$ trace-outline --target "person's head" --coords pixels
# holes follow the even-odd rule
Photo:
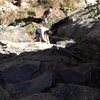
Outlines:
[[[46,30],[44,34],[46,34],[50,36],[53,34],[51,30],[47,30],[47,32]]]

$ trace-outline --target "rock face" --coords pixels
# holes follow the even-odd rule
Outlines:
[[[48,49],[53,47],[53,44],[50,44],[38,42],[22,42],[16,43],[8,41],[1,40],[0,45],[1,43],[0,48],[0,53],[5,54],[14,53],[18,55],[19,54],[25,52],[35,51],[39,50],[43,50]]]
[[[49,93],[39,93],[41,94],[36,94],[26,97],[19,99],[22,100],[60,100],[58,98]]]
[[[16,42],[32,42],[33,41],[31,37],[29,36],[24,28],[14,27],[13,26],[5,27],[0,26],[0,40],[6,40],[14,42],[18,43]]]
[[[59,100],[65,100],[69,99],[72,100],[76,100],[78,99],[81,100],[79,99],[84,100],[96,100],[100,99],[100,90],[91,88],[84,86],[77,85],[71,84],[66,84],[68,85],[62,84],[58,84],[56,88],[52,91],[52,95],[53,94],[59,98],[61,99]]]
[[[67,53],[62,50],[60,46],[60,48],[56,47],[51,48],[53,49],[48,49],[39,51],[25,52],[18,55],[12,54],[0,54],[0,84],[5,88],[9,95],[9,99],[14,100],[61,100],[66,100],[68,99],[75,100],[79,99],[86,100],[90,99],[91,100],[99,99],[100,91],[99,72],[98,68],[99,64],[84,64],[78,60],[72,55],[69,56],[68,51]],[[68,47],[64,48],[62,49],[68,49],[66,48]],[[58,86],[59,83],[63,83],[59,85]],[[62,43],[61,41],[62,45],[65,45]],[[95,89],[95,87],[97,88],[99,89]]]
[[[39,93],[44,90],[50,88],[52,84],[52,74],[48,73],[50,72],[45,72],[44,74],[36,78],[35,78],[32,80],[27,81],[14,84],[7,84],[7,87],[6,87],[11,96],[20,97],[21,96],[25,96],[30,94]]]
[[[33,41],[23,28],[15,27],[1,27],[0,34],[0,85],[4,87],[8,94],[7,93],[7,98],[10,100],[99,100],[100,98],[100,67],[99,69],[100,63],[85,63],[83,59],[80,59],[84,56],[82,51],[73,40],[60,41],[55,44],[50,44],[37,42],[33,42]],[[80,15],[87,13],[82,11],[83,12],[80,11],[81,14],[80,13],[78,17],[76,14],[72,15],[73,21],[68,25],[62,27],[56,30],[61,33],[58,35],[68,36],[72,36],[76,31],[85,33],[85,32],[89,31],[93,24],[89,24],[94,21],[90,18],[89,22],[86,20],[88,16],[84,16],[83,20]],[[76,21],[78,25],[74,23],[72,23]],[[75,12],[78,13],[80,12]]]
[[[9,69],[9,67],[3,70],[2,70],[1,74],[2,72],[2,76],[5,82],[8,83],[14,83],[24,81],[30,79],[32,79],[33,78],[35,73],[40,70],[39,69],[40,62],[37,62],[33,61],[35,62],[29,61],[25,62],[22,61],[16,62],[14,66],[14,62],[13,65],[9,65],[10,67]]]
[[[72,37],[76,35],[77,34],[81,34],[79,33],[83,34],[86,34],[91,31],[91,27],[93,30],[96,26],[98,22],[99,24],[99,21],[97,21],[100,15],[99,15],[95,18],[96,17],[92,14],[92,10],[96,8],[94,7],[91,8],[87,7],[85,8],[83,8],[78,10],[74,12],[70,15],[69,14],[69,19],[66,18],[57,23],[56,24],[54,31],[56,35],[63,37],[68,37],[66,38],[71,37]],[[70,20],[70,24],[69,22]]]
[[[90,31],[87,35],[88,36],[94,38],[100,38],[100,26],[98,25],[99,26],[95,28]]]

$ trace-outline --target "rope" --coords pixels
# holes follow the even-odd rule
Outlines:
[[[69,40],[70,39],[66,38],[55,36],[50,36],[52,39],[51,40],[55,38],[62,39],[63,40],[67,40],[65,39]]]

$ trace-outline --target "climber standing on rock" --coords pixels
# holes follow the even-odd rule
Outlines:
[[[42,20],[46,25],[51,18],[52,20],[53,15],[52,14],[53,10],[51,9],[53,9],[51,5],[46,11],[44,11],[42,18]]]
[[[49,44],[50,44],[49,36],[53,34],[52,33],[48,28],[42,26],[42,27],[36,29],[35,33],[36,35],[36,41],[39,42],[45,42]]]

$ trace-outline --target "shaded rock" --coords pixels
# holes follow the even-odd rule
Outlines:
[[[17,62],[16,65],[13,64],[9,66],[10,67],[3,70],[2,71],[2,77],[4,82],[7,83],[14,83],[23,81],[31,79],[35,76],[35,73],[39,71],[39,68],[40,62],[39,62],[33,61],[35,62],[26,62],[22,64],[24,65],[20,64],[21,62],[18,64]]]
[[[65,37],[69,37],[73,36],[73,34],[75,30],[75,26],[71,24],[69,24],[67,25],[57,29],[57,35]]]
[[[0,54],[0,61],[4,61],[3,60],[5,61],[7,59],[12,58],[16,56],[16,54],[11,53],[9,54]]]
[[[36,78],[32,80],[27,81],[14,84],[7,84],[7,87],[6,87],[11,96],[18,96],[18,97],[23,95],[23,96],[31,94],[38,93],[42,91],[51,87],[52,83],[52,74],[48,72],[46,72]]]
[[[93,68],[91,71],[91,83],[92,87],[95,87],[100,89],[100,68],[98,66],[97,68]]]
[[[87,35],[88,36],[94,38],[100,38],[100,26],[98,24],[98,26],[90,31]]]
[[[60,100],[58,98],[49,93],[41,93],[39,94],[34,94],[30,96],[24,97],[18,100]]]
[[[95,16],[91,14],[93,10],[91,8],[91,12],[88,8],[82,8],[77,10],[74,12],[70,14],[72,15],[69,15],[69,18],[72,19],[72,22],[68,23],[67,21],[63,26],[63,24],[62,20],[58,23],[55,24],[54,27],[56,24],[57,28],[56,26],[54,30],[53,30],[56,36],[57,35],[61,37],[68,37],[66,38],[70,37],[68,38],[73,37],[76,35],[81,33],[82,34],[86,34],[90,32],[92,27],[93,29],[95,27],[97,23],[95,19]],[[65,19],[62,19],[65,21],[66,21],[66,17]],[[95,7],[92,8],[95,9]],[[60,26],[59,24],[60,22]],[[99,24],[99,21],[98,22]]]
[[[98,89],[88,87],[84,86],[77,85],[73,84],[58,84],[56,88],[52,90],[52,94],[56,96],[61,100],[99,100],[100,98],[100,90]]]
[[[79,83],[84,84],[88,82],[90,82],[90,68],[74,67],[76,68],[72,67],[74,68],[68,68],[57,71],[57,75],[60,82],[73,83],[77,83],[78,84]]]

